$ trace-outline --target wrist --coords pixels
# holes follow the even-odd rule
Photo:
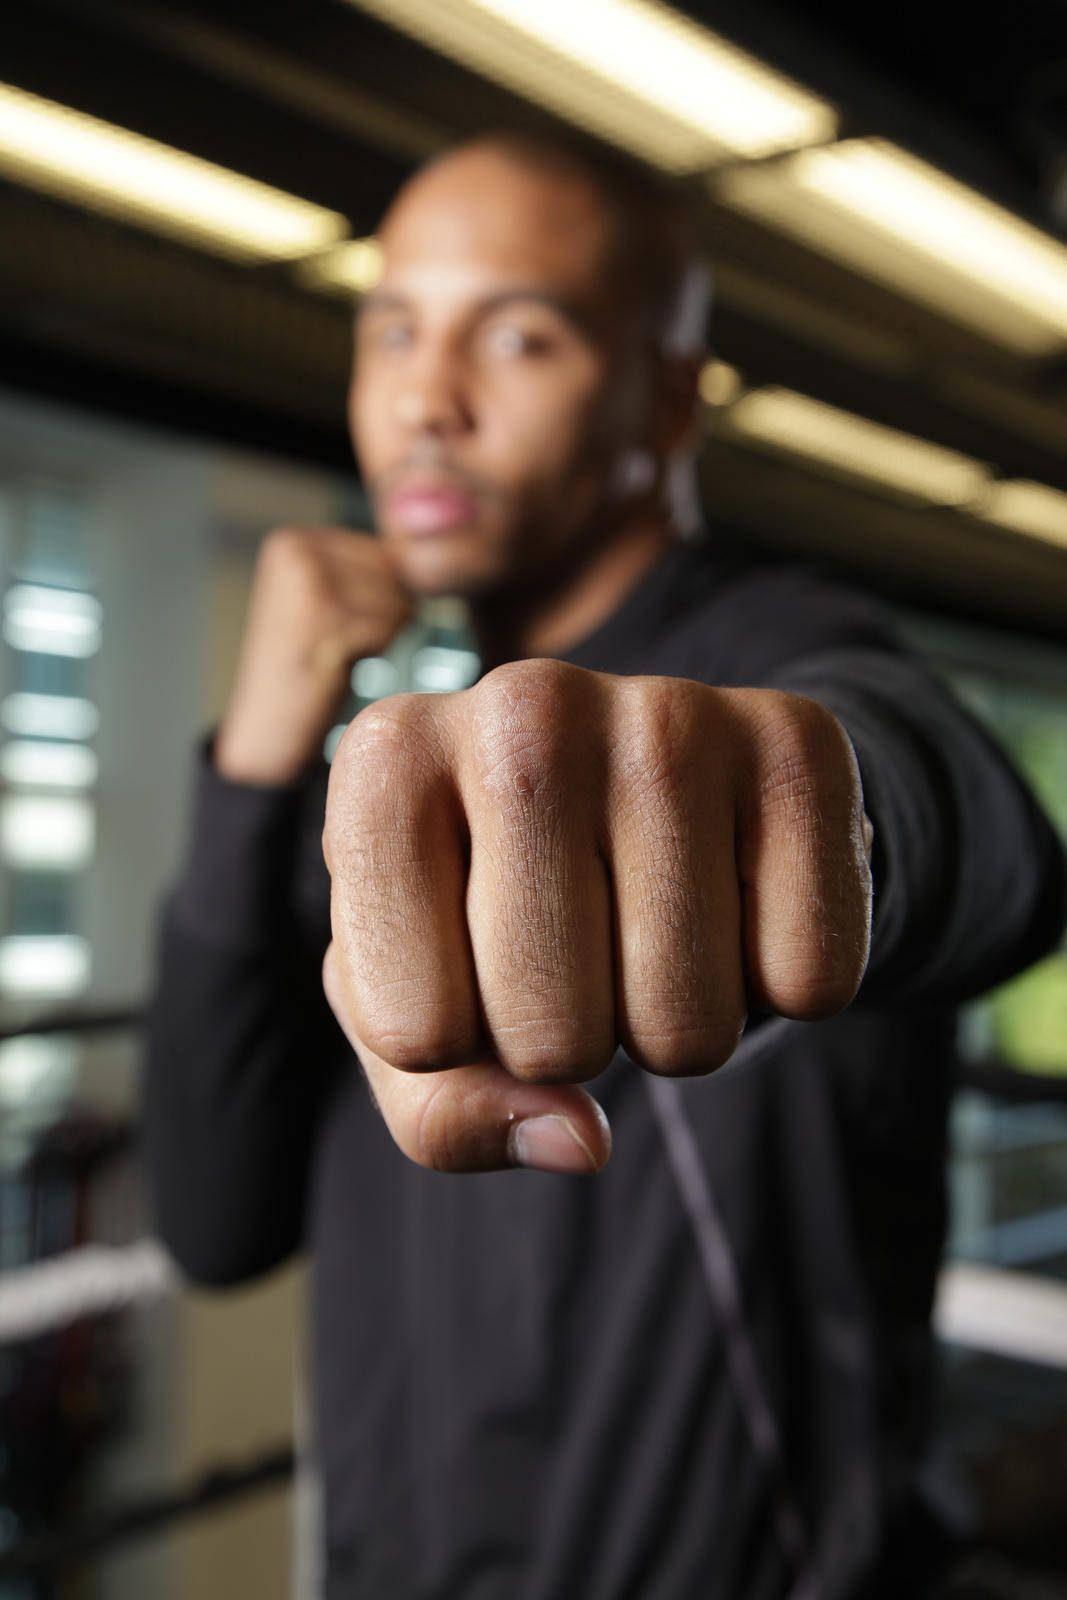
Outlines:
[[[320,752],[324,736],[283,742],[229,726],[224,721],[213,741],[209,753],[212,766],[218,775],[230,782],[265,787],[286,787],[298,782]]]

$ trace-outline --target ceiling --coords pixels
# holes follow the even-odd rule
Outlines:
[[[959,123],[967,138],[983,148],[987,162],[1001,166],[1006,179],[1051,226],[1067,227],[1067,210],[1052,207],[1053,188],[1067,176],[1067,3],[1063,0],[1013,0],[1009,13],[994,7],[957,12],[957,22],[917,0],[901,0],[893,9],[891,27],[885,12],[846,0],[794,0],[791,12],[832,39],[897,89]],[[715,9],[696,4],[694,14]]]
[[[39,0],[4,19],[4,80],[179,147],[344,213],[355,235],[372,232],[390,196],[416,161],[458,136],[490,126],[551,126],[547,113],[385,27],[341,0],[173,1],[165,6],[129,0]],[[0,183],[0,373],[5,382],[334,465],[351,463],[342,420],[350,341],[350,306],[305,288],[287,266],[239,267],[9,183]],[[713,202],[702,188],[693,197],[717,271],[715,349],[753,384],[782,384],[1067,491],[1067,361],[1027,361]],[[888,13],[835,0],[792,0],[788,7],[749,0],[692,0],[681,8],[828,97],[842,110],[844,133],[876,132],[894,139],[1051,232],[1067,225],[1067,0],[1014,0],[1009,27],[1002,11],[969,11],[956,32],[928,27],[932,7],[905,0]],[[884,508],[829,481],[755,473],[744,452],[714,440],[705,477],[711,514],[768,544],[804,545],[804,528],[817,529],[810,548],[910,598],[1062,636],[1067,633],[1067,551],[1019,540],[992,559],[979,536],[968,546],[950,517],[911,513],[896,562],[875,559],[864,526],[878,523]]]

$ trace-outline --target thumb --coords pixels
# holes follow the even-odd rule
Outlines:
[[[515,1080],[498,1061],[488,1059],[435,1072],[406,1072],[392,1066],[373,1052],[357,1037],[348,1021],[338,958],[331,943],[323,965],[323,983],[326,996],[363,1069],[374,1100],[396,1144],[413,1162],[436,1171],[473,1172],[524,1166],[571,1174],[600,1171],[611,1155],[611,1131],[599,1102],[578,1085],[532,1085]]]

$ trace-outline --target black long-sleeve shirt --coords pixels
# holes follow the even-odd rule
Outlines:
[[[672,548],[605,623],[563,659],[599,671],[676,675],[725,686],[773,686],[813,696],[839,716],[855,746],[875,835],[872,961],[857,1001],[836,1019],[794,1027],[751,1065],[684,1080],[651,1079],[620,1053],[590,1085],[613,1125],[613,1158],[595,1178],[522,1171],[457,1176],[421,1170],[395,1148],[322,995],[319,969],[328,934],[328,882],[320,851],[326,766],[285,790],[225,782],[201,749],[190,852],[164,913],[146,1084],[147,1137],[160,1233],[191,1277],[220,1285],[261,1273],[305,1245],[314,1257],[314,1374],[331,1600],[760,1600],[867,1596],[892,1557],[905,1562],[913,1477],[927,1422],[931,1303],[944,1229],[943,1157],[955,1004],[1022,968],[1056,943],[1065,917],[1064,861],[1050,827],[997,748],[896,635],[874,602],[792,567],[743,567],[699,548]]]

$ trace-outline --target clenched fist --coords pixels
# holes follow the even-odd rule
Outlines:
[[[294,779],[318,751],[346,693],[352,664],[362,657],[380,654],[414,613],[413,603],[389,564],[380,541],[370,536],[335,527],[275,529],[264,541],[257,564],[249,612],[235,685],[215,742],[214,759],[219,772],[237,781],[278,785]]]
[[[323,970],[326,993],[366,1072],[375,1100],[398,1146],[413,1160],[430,1168],[471,1172],[521,1163],[577,1172],[599,1169],[610,1154],[610,1132],[598,1103],[577,1085],[603,1071],[619,1045],[645,1070],[666,1075],[708,1074],[732,1055],[750,1007],[800,1019],[824,1018],[850,1003],[866,969],[871,911],[870,842],[855,754],[835,716],[808,698],[770,690],[726,690],[672,677],[616,677],[545,659],[497,667],[471,689],[448,695],[397,695],[365,710],[350,725],[333,760],[323,845],[332,880],[332,941]]]

